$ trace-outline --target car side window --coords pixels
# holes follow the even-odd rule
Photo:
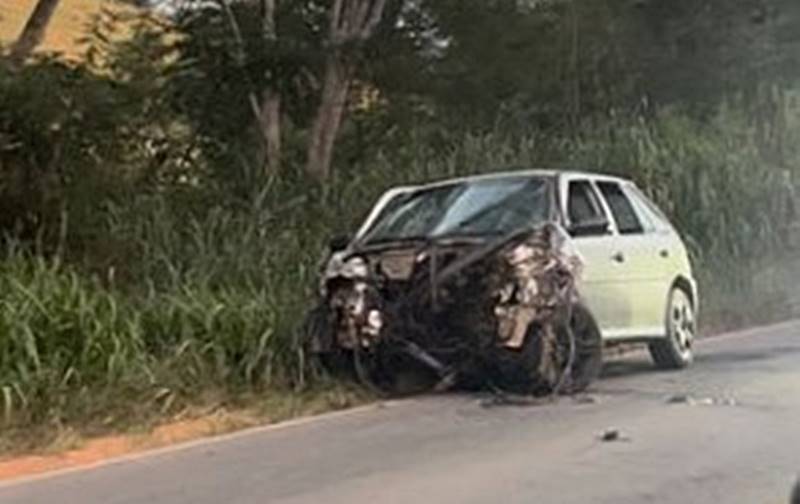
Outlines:
[[[644,233],[644,227],[631,202],[625,194],[619,184],[614,182],[604,182],[597,182],[597,185],[610,208],[617,225],[620,234],[625,235],[641,234]]]
[[[582,223],[605,217],[597,195],[590,182],[586,180],[570,181],[568,191],[568,215],[571,223]]]
[[[659,219],[650,209],[638,196],[636,192],[632,190],[632,185],[626,184],[621,187],[624,193],[633,206],[642,224],[645,233],[651,233],[656,232],[660,229]]]
[[[628,184],[623,189],[636,208],[640,216],[646,217],[650,222],[655,230],[663,229],[667,229],[671,227],[669,220],[659,208],[649,199],[643,194],[639,188],[632,184]]]

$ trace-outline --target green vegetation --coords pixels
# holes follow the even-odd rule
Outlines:
[[[560,1],[534,8],[516,2],[412,3],[397,25],[401,2],[389,2],[382,23],[364,45],[341,55],[353,76],[331,166],[310,168],[305,155],[325,101],[318,94],[330,52],[317,29],[328,15],[324,1],[319,10],[278,9],[277,32],[263,41],[260,27],[237,9],[245,44],[238,43],[221,11],[176,20],[174,40],[143,28],[132,41],[111,46],[101,32],[121,20],[99,19],[93,55],[105,64],[103,72],[65,66],[53,59],[35,58],[26,65],[0,61],[0,228],[3,234],[0,276],[0,451],[21,447],[21,439],[43,443],[63,429],[97,433],[165,419],[192,407],[237,407],[297,394],[319,404],[344,405],[349,395],[310,368],[297,342],[299,322],[315,295],[317,271],[328,237],[354,227],[382,191],[393,185],[514,167],[548,167],[598,170],[632,177],[659,203],[686,236],[702,285],[706,326],[720,329],[792,316],[799,295],[790,231],[800,164],[800,128],[793,76],[778,72],[795,55],[795,42],[768,53],[771,71],[737,89],[713,81],[675,96],[671,71],[680,62],[658,60],[660,74],[639,72],[662,41],[609,45],[626,54],[601,54],[557,37],[574,19]],[[633,41],[660,16],[641,7],[628,11],[610,1],[585,3],[581,17],[603,19],[617,12],[625,41]],[[281,151],[270,150],[250,107],[252,97],[261,105],[281,96]],[[677,9],[666,21],[666,41],[679,36],[669,28],[680,21],[690,34],[707,34],[708,14]],[[562,49],[582,53],[581,67],[566,68]],[[611,37],[606,27],[584,33],[591,42]],[[774,29],[784,31],[794,12],[789,5]],[[708,50],[686,64],[716,59]],[[654,104],[644,99],[640,89],[653,90]],[[480,20],[481,30],[470,30],[469,20]]]

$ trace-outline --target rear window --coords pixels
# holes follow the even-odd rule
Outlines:
[[[664,213],[637,187],[633,184],[627,184],[624,188],[625,193],[629,196],[639,212],[646,216],[652,221],[657,228],[665,229],[671,229],[672,225]]]
[[[623,191],[619,184],[614,182],[598,182],[597,185],[610,208],[617,225],[619,232],[624,235],[635,234],[640,234],[644,232],[644,228],[640,219],[633,205]]]

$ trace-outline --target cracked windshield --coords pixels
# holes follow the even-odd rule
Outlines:
[[[487,235],[507,233],[542,222],[546,219],[550,203],[547,190],[549,186],[545,180],[535,178],[509,179],[462,182],[416,192],[406,196],[399,196],[388,205],[364,240],[368,243],[419,238],[436,238],[457,235]]]

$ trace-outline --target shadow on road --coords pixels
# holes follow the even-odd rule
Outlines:
[[[653,374],[659,371],[648,358],[644,356],[635,360],[630,359],[606,362],[603,367],[600,378],[604,380],[618,378],[633,376],[643,374]]]
[[[800,353],[800,346],[783,346],[757,351],[729,351],[708,353],[697,355],[695,359],[696,363],[700,364],[707,363],[713,364],[720,363],[736,363],[751,362],[769,360]]]

